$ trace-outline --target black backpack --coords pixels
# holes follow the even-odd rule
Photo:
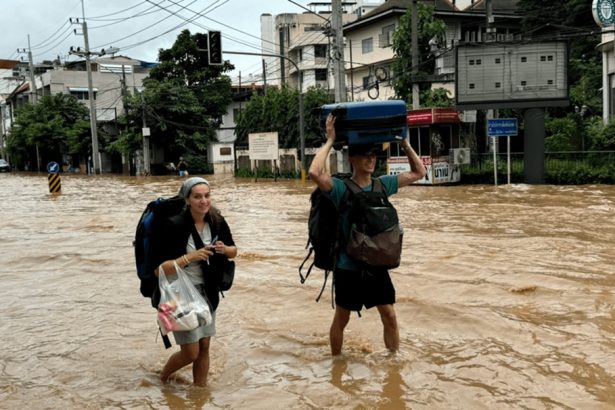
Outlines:
[[[153,201],[149,202],[142,214],[137,225],[135,237],[133,242],[138,279],[140,279],[140,291],[143,296],[152,298],[152,306],[157,308],[157,301],[158,279],[154,272],[157,267],[154,254],[156,248],[155,243],[160,238],[162,225],[167,218],[179,214],[183,209],[185,205],[185,200],[178,196],[170,198],[159,198]]]
[[[308,254],[299,267],[300,280],[302,284],[306,281],[314,266],[324,271],[325,275],[324,283],[316,300],[318,302],[325,288],[329,274],[335,269],[337,262],[338,248],[342,245],[343,241],[341,230],[340,213],[331,199],[318,188],[311,193],[310,200],[311,205],[308,220],[308,241],[305,248],[309,249]],[[303,267],[310,258],[314,254],[313,260],[304,276],[302,272]],[[336,174],[335,177],[345,180],[349,178],[351,174]],[[342,201],[342,208],[347,201],[347,194]]]
[[[172,216],[179,214],[183,209],[185,205],[185,200],[177,195],[171,198],[159,198],[148,203],[140,218],[136,229],[135,238],[133,242],[138,279],[140,279],[140,292],[145,297],[151,298],[151,306],[157,309],[160,296],[158,284],[158,278],[154,272],[157,267],[157,263],[155,259],[156,243],[160,238],[163,224],[166,219]],[[165,348],[170,348],[171,344],[167,335],[163,335],[162,338]]]
[[[389,269],[398,267],[400,263],[402,247],[403,231],[400,225],[396,209],[390,202],[386,191],[380,179],[372,178],[372,191],[363,191],[360,186],[350,179],[345,180],[348,189],[352,191],[349,214],[350,233],[345,243],[346,251],[353,260],[363,266]]]

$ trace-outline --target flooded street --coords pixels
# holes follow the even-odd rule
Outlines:
[[[392,357],[385,352],[377,310],[362,311],[362,319],[353,314],[346,332],[343,358],[330,358],[327,334],[332,316],[330,283],[319,303],[315,303],[324,276],[316,269],[304,285],[299,283],[298,266],[304,258],[311,184],[297,181],[255,181],[209,176],[214,203],[224,212],[239,250],[235,283],[217,309],[217,335],[212,341],[212,364],[207,388],[192,388],[190,367],[181,371],[178,379],[165,386],[159,382],[159,372],[172,350],[165,350],[156,328],[155,311],[140,294],[132,247],[136,224],[148,200],[177,193],[180,177],[62,176],[62,195],[50,196],[46,174],[0,174],[1,262],[0,340],[0,409],[188,409],[211,408],[254,409],[363,409],[474,409],[529,408],[599,409],[615,407],[615,186],[499,186],[407,187],[392,198],[405,228],[403,264],[391,273],[396,288],[402,352]]]

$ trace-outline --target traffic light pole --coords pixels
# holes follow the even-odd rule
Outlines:
[[[299,126],[300,142],[301,164],[301,181],[305,183],[306,177],[305,145],[304,126],[303,94],[302,89],[302,82],[299,75]],[[233,51],[222,51],[226,54],[239,55],[249,55],[265,57],[273,57],[284,58],[293,64],[298,74],[300,73],[298,65],[293,60],[286,56],[279,54],[257,53]]]

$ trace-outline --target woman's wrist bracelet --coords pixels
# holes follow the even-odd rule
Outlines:
[[[186,255],[185,254],[181,256],[186,264],[187,266],[190,263]]]

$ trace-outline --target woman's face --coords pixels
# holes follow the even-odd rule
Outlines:
[[[210,189],[209,185],[205,184],[197,184],[192,188],[189,196],[187,200],[187,203],[193,212],[197,212],[201,214],[206,214],[209,210],[211,206]]]

